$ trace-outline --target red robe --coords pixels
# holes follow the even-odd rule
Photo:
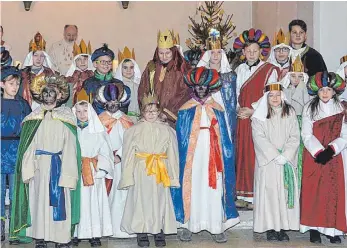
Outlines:
[[[302,188],[301,203],[301,224],[307,226],[317,227],[334,228],[346,233],[347,232],[346,219],[345,192],[344,167],[341,153],[336,156],[325,165],[317,164],[306,148],[303,154]],[[344,114],[343,112],[314,122],[313,127],[313,134],[325,148],[331,142],[340,136]]]
[[[249,119],[238,119],[237,127],[236,148],[236,188],[238,196],[248,197],[253,198],[254,169],[255,167],[255,154],[252,136],[251,120]],[[238,100],[240,108],[245,107],[252,108],[251,104],[259,100],[263,95],[263,91],[268,79],[274,70],[276,70],[278,75],[280,75],[278,67],[275,66],[269,63],[263,63],[243,85],[241,88]]]

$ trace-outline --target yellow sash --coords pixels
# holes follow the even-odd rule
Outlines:
[[[167,172],[165,165],[162,159],[167,159],[167,155],[164,153],[159,154],[141,153],[137,153],[135,154],[138,158],[142,158],[145,159],[146,167],[148,176],[152,175],[156,175],[156,183],[158,184],[163,183],[164,187],[169,187],[170,185],[170,179]]]

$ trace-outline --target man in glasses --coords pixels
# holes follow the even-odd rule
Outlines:
[[[101,114],[104,110],[102,106],[97,102],[99,101],[94,101],[96,95],[97,89],[110,83],[123,84],[123,82],[117,79],[113,78],[112,73],[112,64],[115,57],[114,52],[110,49],[109,49],[107,44],[105,44],[100,48],[96,49],[92,55],[91,54],[91,59],[95,68],[94,75],[83,82],[83,87],[89,96],[88,100],[93,106],[97,114]],[[128,113],[128,107],[120,106],[121,112]]]
[[[290,44],[293,49],[292,55],[293,61],[299,54],[304,65],[305,71],[309,76],[315,75],[318,72],[327,71],[326,65],[322,56],[319,52],[312,48],[308,46],[305,42],[307,38],[307,27],[306,23],[302,20],[294,20],[289,23],[290,40]]]
[[[287,73],[289,71],[290,63],[290,56],[292,52],[292,48],[289,45],[289,36],[284,34],[282,30],[281,28],[277,34],[275,34],[271,50],[270,55],[267,61],[268,62],[278,67],[280,70],[279,80],[283,78]]]

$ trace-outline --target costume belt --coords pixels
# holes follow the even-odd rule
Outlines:
[[[166,159],[168,158],[166,154],[166,153],[155,154],[145,153],[135,153],[135,155],[139,158],[145,159],[146,167],[148,176],[152,175],[156,175],[156,183],[158,184],[163,183],[164,187],[169,187],[170,185],[170,178],[169,178],[165,164],[162,159]]]
[[[217,121],[214,117],[211,122],[211,124],[209,128],[210,134],[210,147],[209,170],[209,187],[216,189],[217,187],[217,172],[223,172],[223,166],[221,156],[220,148],[218,140],[219,140],[218,137],[217,133],[215,129],[215,125],[219,123]],[[200,129],[204,129],[206,128],[202,128]]]
[[[62,221],[66,220],[65,197],[64,191],[64,187],[60,187],[59,185],[59,181],[61,173],[61,167],[62,163],[60,157],[61,154],[62,156],[62,151],[55,153],[50,152],[42,150],[36,150],[35,155],[46,155],[51,156],[51,164],[50,177],[49,188],[50,204],[53,208],[53,220],[56,221]]]
[[[96,173],[97,167],[97,161],[98,163],[97,157],[91,157],[93,158],[87,157],[82,157],[82,175],[83,185],[86,186],[90,186],[94,185],[94,180],[92,171],[91,167],[91,163],[93,166]]]

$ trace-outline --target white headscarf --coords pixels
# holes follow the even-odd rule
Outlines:
[[[92,133],[98,133],[103,132],[105,131],[105,127],[102,124],[99,118],[94,109],[90,103],[84,100],[77,102],[73,108],[72,109],[73,114],[77,117],[76,114],[76,105],[82,102],[86,102],[88,105],[88,122],[89,132]]]
[[[346,76],[344,70],[344,69],[347,65],[347,61],[346,61],[342,63],[337,70],[336,73],[337,74],[343,79],[345,80]]]
[[[267,61],[268,62],[280,68],[283,68],[289,66],[289,62],[293,52],[293,48],[288,45],[282,43],[272,47],[271,50],[269,57]],[[275,51],[273,51],[277,48],[283,48],[281,47],[285,47],[289,49],[288,61],[286,62],[284,66],[281,66],[277,61],[275,55]]]
[[[137,84],[140,84],[141,76],[141,72],[139,67],[135,60],[129,58],[129,59],[134,65],[134,77],[133,82]],[[114,77],[117,79],[122,81],[123,83],[122,66],[125,59],[119,64],[119,65],[117,69],[116,70]]]
[[[219,49],[222,51],[221,65],[220,72],[223,73],[227,73],[231,71],[232,71],[225,52],[223,49]],[[211,50],[209,50],[204,53],[204,54],[197,65],[197,67],[201,67],[203,66],[207,68],[210,68],[210,64]]]
[[[290,84],[290,77],[292,73],[296,73],[294,72],[288,72],[285,76],[281,81],[280,83],[282,84],[283,88],[288,88]],[[304,72],[299,72],[303,74],[304,78],[304,84],[306,88],[306,83],[308,82],[309,78],[308,74]]]
[[[53,66],[53,64],[50,57],[45,51],[40,51],[45,55],[45,59],[43,63],[43,66],[47,67],[54,71]],[[33,51],[29,52],[25,59],[22,67],[24,68],[28,66],[32,66],[33,64],[33,52],[31,52]]]
[[[76,65],[76,61],[79,57],[83,55],[88,56],[88,68],[85,70],[90,70],[94,71],[95,69],[94,65],[93,67],[93,62],[91,60],[91,56],[88,54],[79,54],[75,56],[71,65],[65,76],[67,77],[72,76],[75,70],[79,70],[80,72],[80,70]]]
[[[261,121],[265,121],[268,113],[268,93],[269,95],[270,91],[268,91],[264,93],[264,95],[258,101],[252,104],[252,108],[255,109],[255,110],[251,118],[252,119],[256,118],[257,119]],[[287,101],[286,97],[283,91],[281,91],[281,96],[282,102]],[[279,84],[281,83],[277,82],[273,84]]]

